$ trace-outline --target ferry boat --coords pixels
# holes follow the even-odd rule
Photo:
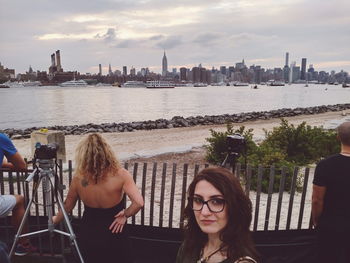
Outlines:
[[[124,83],[121,87],[130,88],[145,88],[146,86],[146,84],[142,81],[128,81]]]
[[[146,88],[151,88],[155,89],[164,88],[173,88],[175,87],[174,83],[172,83],[168,81],[147,81],[146,86]]]
[[[72,87],[87,86],[87,82],[86,82],[83,80],[74,80],[76,79],[73,80],[64,82],[60,84],[59,85],[59,86],[64,87]]]
[[[281,81],[272,81],[268,83],[268,86],[285,86],[285,83]]]
[[[249,83],[243,82],[237,82],[233,83],[233,86],[249,86]]]
[[[43,84],[39,81],[25,81],[27,82],[22,82],[22,85],[25,87],[40,86]]]
[[[348,84],[344,82],[342,85],[343,88],[349,88],[350,86],[350,84]]]
[[[193,86],[196,87],[207,87],[207,84],[205,83],[200,82],[198,83],[194,83]]]

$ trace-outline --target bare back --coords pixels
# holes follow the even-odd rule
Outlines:
[[[77,193],[80,198],[84,204],[90,207],[95,208],[109,208],[114,206],[119,203],[122,199],[124,194],[123,187],[125,182],[126,176],[130,176],[126,170],[121,168],[117,171],[106,175],[103,180],[99,180],[97,183],[86,180],[86,178],[82,176],[78,175],[74,177],[76,188]]]

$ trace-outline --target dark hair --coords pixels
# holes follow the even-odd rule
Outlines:
[[[234,261],[244,256],[250,256],[257,259],[257,253],[251,237],[250,226],[252,218],[252,205],[250,200],[244,193],[239,181],[231,172],[226,169],[218,167],[213,167],[204,169],[197,174],[189,186],[187,193],[189,197],[193,196],[195,188],[198,182],[202,180],[205,180],[211,184],[222,193],[226,202],[228,220],[227,224],[221,232],[220,237],[221,241],[226,245],[227,253],[227,257]],[[184,218],[185,222],[184,229],[184,251],[185,255],[191,255],[196,256],[204,246],[208,239],[207,234],[202,232],[196,221],[194,213],[188,202],[184,211]]]

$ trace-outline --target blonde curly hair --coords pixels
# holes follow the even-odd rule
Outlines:
[[[111,147],[101,135],[96,133],[92,133],[85,138],[80,141],[76,149],[75,157],[76,165],[76,175],[85,177],[89,181],[97,183],[99,179],[103,179],[110,173],[114,173],[120,169],[121,167],[120,163],[116,157]]]

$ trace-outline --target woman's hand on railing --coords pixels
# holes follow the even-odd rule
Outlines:
[[[112,223],[109,228],[112,232],[113,233],[121,233],[123,230],[123,228],[127,220],[127,218],[124,211],[126,210],[122,210],[116,215],[114,221]]]

